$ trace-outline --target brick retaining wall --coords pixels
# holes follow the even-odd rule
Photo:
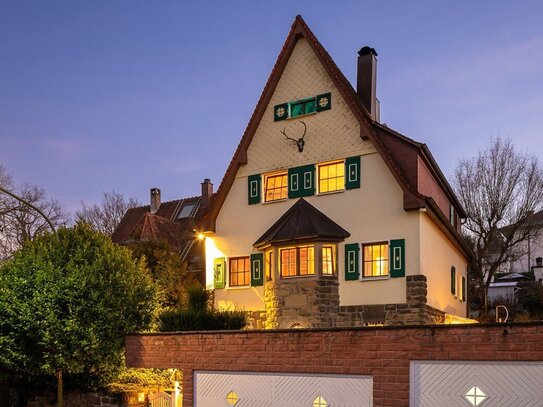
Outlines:
[[[409,407],[409,369],[411,360],[420,360],[543,361],[543,324],[530,324],[447,325],[400,327],[362,328],[298,330],[236,331],[133,335],[126,337],[126,362],[129,367],[163,368],[177,368],[183,371],[184,379],[183,394],[185,407],[193,405],[193,370],[282,372],[373,375],[375,407],[386,406]]]

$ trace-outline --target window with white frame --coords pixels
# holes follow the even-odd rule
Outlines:
[[[280,264],[280,273],[281,277],[291,277],[313,275],[315,274],[314,259],[314,246],[298,246],[294,247],[284,248],[279,250]]]
[[[324,193],[342,191],[345,189],[345,164],[344,160],[320,164],[317,167],[318,171],[318,193]]]
[[[278,173],[266,174],[264,176],[264,198],[265,202],[269,202],[274,201],[287,199],[288,195],[288,180],[287,171],[277,172]]]
[[[384,277],[389,275],[389,247],[388,242],[379,242],[377,243],[363,244],[362,256],[363,270],[363,278],[376,277]]]

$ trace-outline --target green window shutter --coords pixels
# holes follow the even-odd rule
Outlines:
[[[358,280],[360,275],[359,266],[359,252],[360,248],[358,243],[353,243],[351,244],[345,244],[345,280]]]
[[[390,271],[390,278],[405,277],[405,239],[398,239],[396,240],[390,240],[390,253],[389,257]]]
[[[264,281],[263,275],[264,271],[263,254],[261,253],[254,253],[256,254],[251,254],[250,258],[251,278],[251,286],[262,286]]]
[[[345,160],[345,188],[349,190],[350,189],[360,188],[360,155],[355,157],[350,157]]]
[[[316,97],[316,111],[318,112],[328,110],[332,109],[331,108],[331,93],[324,93],[326,94],[321,94]]]
[[[462,278],[462,293],[461,300],[464,301],[466,300],[466,279],[463,275]]]
[[[301,181],[301,185],[302,189],[301,196],[310,196],[315,194],[315,164],[310,164],[312,165],[307,165],[299,168],[300,177]]]
[[[291,198],[310,196],[315,194],[315,164],[291,168],[288,171],[288,197]]]
[[[302,189],[299,167],[295,168],[290,168],[288,171],[288,198],[296,198],[301,197]]]
[[[261,202],[261,177],[262,176],[259,174],[248,176],[248,203],[249,205],[253,204],[257,204]]]
[[[223,256],[222,258],[215,258],[214,261],[214,266],[213,270],[214,274],[214,288],[221,289],[225,287],[225,278],[226,260]]]
[[[451,294],[456,295],[456,270],[454,266],[451,266],[451,272],[450,270],[451,278]]]
[[[282,103],[284,104],[275,105],[274,108],[274,121],[279,121],[286,120],[288,117],[288,103]]]

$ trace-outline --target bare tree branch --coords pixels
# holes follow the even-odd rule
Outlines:
[[[0,193],[0,259],[6,258],[28,241],[43,233],[51,231],[51,227],[56,228],[67,224],[70,218],[57,200],[47,198],[44,190],[28,183],[16,186],[12,177],[7,171],[4,166],[0,165],[0,187],[8,191],[12,191],[20,200],[9,194]]]
[[[483,291],[485,306],[488,288],[495,274],[503,264],[509,260],[527,239],[532,239],[539,235],[541,228],[532,227],[528,221],[531,214],[541,209],[543,204],[543,171],[537,159],[530,155],[517,152],[510,139],[492,139],[489,147],[479,153],[477,157],[460,160],[455,171],[454,186],[457,194],[467,213],[467,218],[464,224],[464,231],[474,246],[476,256],[473,269],[475,276]]]
[[[83,221],[91,225],[95,230],[105,234],[111,236],[122,219],[128,209],[134,207],[141,206],[141,203],[135,198],[126,199],[122,194],[113,191],[111,192],[104,192],[103,198],[100,205],[94,204],[88,207],[83,201],[81,210],[76,211],[76,217],[77,221]]]

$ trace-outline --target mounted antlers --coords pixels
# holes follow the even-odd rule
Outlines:
[[[303,152],[303,150],[305,143],[304,138],[306,134],[307,128],[305,122],[300,120],[300,121],[304,126],[304,132],[302,136],[297,140],[290,137],[286,134],[286,128],[281,131],[281,132],[286,138],[287,139],[293,141],[297,144],[299,152]]]

